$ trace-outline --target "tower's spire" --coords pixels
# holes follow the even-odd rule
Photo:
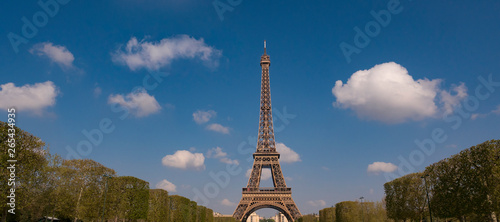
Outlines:
[[[264,40],[264,55],[266,55],[266,40]]]

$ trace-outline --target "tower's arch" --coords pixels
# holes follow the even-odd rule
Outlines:
[[[279,203],[254,203],[253,205],[251,204],[247,210],[247,211],[243,216],[242,220],[241,221],[245,222],[252,213],[261,209],[268,208],[274,209],[280,212],[285,216],[288,221],[294,221],[293,217],[292,216],[285,206],[284,206]]]

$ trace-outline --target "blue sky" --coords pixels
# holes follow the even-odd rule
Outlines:
[[[251,154],[255,148],[259,117],[260,75],[259,59],[263,52],[263,40],[267,40],[268,53],[271,57],[270,75],[276,140],[282,153],[282,169],[297,205],[304,215],[345,200],[355,200],[362,196],[371,201],[382,200],[383,184],[390,178],[423,169],[430,164],[486,140],[498,139],[500,118],[500,62],[500,28],[500,3],[493,1],[476,2],[458,1],[352,1],[348,2],[256,1],[176,1],[170,0],[44,1],[49,14],[36,2],[2,2],[0,54],[0,105],[5,121],[7,107],[16,106],[18,110],[18,126],[38,136],[48,144],[52,152],[68,158],[91,158],[115,170],[121,175],[130,175],[149,181],[152,188],[160,187],[185,196],[224,214],[232,214],[247,182],[246,172],[251,166]],[[272,185],[269,179],[263,181],[263,185]]]

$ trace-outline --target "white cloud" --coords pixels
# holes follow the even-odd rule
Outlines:
[[[192,153],[186,150],[178,150],[172,155],[166,155],[166,156],[162,158],[162,164],[166,166],[171,167],[183,169],[190,169],[201,170],[205,169],[204,161],[205,159],[204,155],[201,153]]]
[[[324,169],[322,170],[329,171],[330,169],[328,167],[324,166],[320,168]]]
[[[215,123],[208,125],[206,128],[206,129],[217,132],[224,134],[229,134],[229,128],[227,127],[221,126],[223,125],[216,123]]]
[[[261,174],[261,178],[262,182],[264,180],[270,179],[272,177],[271,172],[272,171],[268,168],[263,168]],[[252,168],[251,168],[249,169],[248,169],[246,173],[246,177],[248,177],[249,178],[251,174],[252,170]]]
[[[230,159],[227,157],[227,153],[222,151],[222,148],[218,147],[210,149],[207,153],[207,158],[215,158],[219,159],[220,162],[228,164],[232,164],[239,165],[239,161]]]
[[[385,173],[394,172],[398,168],[397,166],[391,163],[379,162],[375,162],[373,163],[368,165],[367,172],[371,172],[372,173],[377,174],[381,172],[387,172]]]
[[[430,117],[435,117],[440,110],[435,101],[440,98],[444,111],[448,110],[461,99],[466,97],[466,88],[464,84],[456,86],[451,90],[455,92],[454,96],[447,92],[443,91],[438,87],[442,80],[438,79],[431,80],[425,79],[414,80],[405,68],[400,65],[393,62],[390,62],[377,65],[368,70],[360,70],[354,73],[344,85],[339,79],[332,89],[332,94],[337,98],[333,105],[339,107],[352,109],[361,118],[389,123],[399,123],[411,120],[420,120]]]
[[[165,38],[157,42],[149,42],[144,39],[139,41],[134,37],[131,38],[123,49],[121,48],[116,51],[112,56],[113,61],[118,63],[127,65],[133,71],[138,69],[145,68],[152,70],[157,70],[164,66],[168,66],[174,60],[180,58],[191,59],[196,58],[201,60],[206,66],[213,67],[218,66],[218,61],[221,55],[221,51],[207,45],[201,37],[199,40],[185,35],[180,35],[170,38]]]
[[[56,101],[56,96],[60,93],[52,81],[47,81],[42,83],[37,83],[33,85],[26,84],[26,85],[20,87],[16,87],[14,83],[7,83],[0,86],[0,108],[5,110],[9,108],[14,107],[19,111],[31,111],[38,115],[41,115],[44,108],[49,107],[55,105]]]
[[[124,96],[120,94],[114,95],[110,95],[108,99],[108,104],[119,104],[124,107],[128,109],[131,113],[137,117],[144,117],[154,113],[158,112],[161,108],[154,96],[149,95],[146,90],[142,88],[128,94]]]
[[[323,200],[313,200],[309,201],[306,203],[314,207],[319,207],[326,206],[326,202]]]
[[[215,117],[216,116],[216,112],[212,110],[204,111],[199,110],[193,113],[193,120],[198,124],[202,124],[208,122],[210,119]]]
[[[227,206],[236,206],[236,203],[232,202],[227,199],[223,199],[221,202],[222,205]]]
[[[470,120],[475,120],[479,118],[485,118],[491,115],[491,114],[496,115],[500,115],[500,105],[498,105],[495,109],[487,113],[475,113],[471,114],[470,118],[472,119]]]
[[[281,143],[277,142],[279,143],[276,143],[276,147],[277,151],[281,154],[280,157],[280,161],[286,163],[291,163],[301,161],[300,156],[294,151],[290,148],[285,145],[286,144]]]
[[[169,192],[176,192],[176,185],[174,185],[174,184],[170,182],[165,179],[163,179],[163,180],[156,184],[156,188],[165,190]]]
[[[234,160],[227,158],[222,158],[221,157],[220,162],[228,164],[237,165],[239,165],[239,161],[238,160]]]
[[[464,83],[461,83],[461,84],[457,86],[453,86],[451,90],[451,92],[445,91],[444,90],[440,92],[441,100],[442,105],[443,103],[444,114],[451,114],[456,106],[460,104],[461,101],[467,97],[467,88]]]
[[[207,153],[207,158],[213,158],[226,157],[227,155],[227,153],[222,151],[222,148],[218,147],[210,149]]]
[[[34,45],[32,49],[30,51],[31,53],[35,53],[40,56],[47,56],[51,61],[56,63],[62,68],[72,68],[73,66],[74,57],[72,53],[64,46],[57,45],[53,45],[53,43],[49,42],[44,42],[46,43],[41,43]]]
[[[96,86],[93,91],[93,93],[95,97],[99,97],[101,95],[102,91],[102,89],[98,86]]]

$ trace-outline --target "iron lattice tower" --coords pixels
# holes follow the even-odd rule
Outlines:
[[[260,110],[260,115],[258,137],[256,152],[253,155],[254,161],[252,170],[247,187],[242,189],[242,198],[234,212],[232,217],[245,222],[251,213],[262,208],[272,208],[277,210],[284,214],[290,222],[300,218],[301,214],[292,198],[291,192],[291,188],[287,187],[281,169],[279,161],[280,154],[276,150],[273,126],[270,88],[269,72],[270,58],[266,51],[266,43],[264,40],[264,53],[261,57],[260,63],[262,70]],[[261,173],[263,168],[270,168],[274,187],[268,188],[260,188]]]

